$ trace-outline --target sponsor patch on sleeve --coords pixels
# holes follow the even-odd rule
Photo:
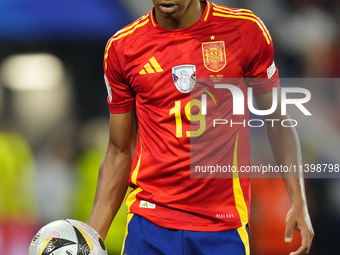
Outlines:
[[[275,74],[276,70],[275,62],[273,61],[272,65],[267,69],[267,74],[269,80],[274,74]]]
[[[104,78],[108,94],[109,100],[111,103],[112,101],[112,92],[109,81],[108,80],[105,74],[104,73]]]

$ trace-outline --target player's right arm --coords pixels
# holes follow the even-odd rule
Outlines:
[[[128,182],[132,159],[132,147],[134,146],[135,132],[135,115],[134,110],[128,112],[119,114],[110,114],[110,131],[108,147],[100,167],[99,172],[95,198],[91,214],[88,223],[91,226],[105,239],[111,223],[119,209],[125,196],[128,186]]]

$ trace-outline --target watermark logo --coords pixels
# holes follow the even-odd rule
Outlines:
[[[287,115],[287,105],[295,105],[304,115],[308,116],[312,115],[306,108],[303,104],[309,102],[311,98],[311,94],[308,90],[304,88],[287,87],[285,88],[281,88],[281,115]],[[245,115],[245,97],[241,89],[235,85],[225,84],[214,84],[215,89],[227,89],[231,92],[233,100],[233,115]],[[272,93],[272,105],[270,109],[264,110],[259,110],[254,107],[253,102],[253,88],[248,86],[247,91],[247,100],[249,111],[256,115],[264,116],[269,115],[275,112],[278,106],[278,88],[273,88]],[[207,95],[203,93],[201,97],[202,105],[202,114],[205,115],[207,114]],[[302,98],[289,99],[287,96],[290,93],[297,93],[305,96]],[[205,90],[213,99],[216,104],[215,100],[209,91]]]
[[[211,105],[218,107],[226,103],[232,106],[232,115],[228,115],[228,119],[224,118],[213,118],[213,127],[220,125],[230,124],[231,128],[234,125],[239,125],[253,127],[261,127],[268,123],[273,128],[276,122],[280,122],[283,127],[294,127],[298,125],[298,121],[294,119],[283,119],[281,118],[271,119],[267,117],[258,119],[244,119],[236,122],[235,117],[238,116],[246,116],[248,111],[253,114],[259,116],[267,116],[273,114],[279,109],[281,116],[287,116],[287,107],[290,106],[295,107],[305,116],[312,116],[312,114],[305,105],[307,103],[311,100],[311,94],[308,89],[296,87],[282,87],[279,94],[279,88],[274,87],[271,92],[271,106],[267,109],[257,109],[254,103],[254,94],[253,87],[248,86],[248,87],[242,90],[239,86],[228,83],[220,84],[217,83],[210,86],[203,82],[197,81],[200,86],[196,87],[204,92],[200,96],[201,107],[200,112],[203,116],[211,115],[216,116],[217,108],[211,108]],[[209,104],[207,100],[212,100],[213,104]],[[227,98],[224,96],[227,94],[232,95]],[[277,112],[275,116],[278,116]]]

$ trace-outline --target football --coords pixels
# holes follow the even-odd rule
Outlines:
[[[107,255],[107,250],[103,240],[95,230],[88,225],[80,221],[71,219],[66,219],[62,220],[58,220],[50,223],[41,228],[33,238],[29,247],[28,255]]]

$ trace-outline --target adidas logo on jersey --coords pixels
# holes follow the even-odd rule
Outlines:
[[[149,201],[141,200],[139,207],[142,208],[144,208],[155,209],[156,205],[156,204],[148,202]]]
[[[139,73],[140,75],[151,74],[157,72],[163,72],[163,70],[155,58],[156,57],[153,57],[149,59],[149,61]]]

